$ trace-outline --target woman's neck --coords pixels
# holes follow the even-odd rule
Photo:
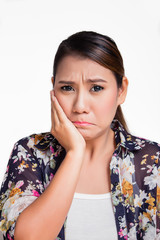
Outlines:
[[[99,159],[103,159],[106,157],[112,156],[113,153],[116,147],[115,141],[115,137],[114,132],[113,130],[109,128],[109,130],[105,133],[107,134],[102,135],[95,139],[94,140],[86,141],[86,148],[85,157],[85,161],[89,163],[93,163],[97,162],[97,159],[99,162]]]

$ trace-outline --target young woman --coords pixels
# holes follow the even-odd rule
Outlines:
[[[142,239],[146,240],[153,239],[160,239],[160,168],[159,163],[160,147],[157,143],[131,135],[128,131],[120,105],[124,102],[127,92],[128,81],[125,76],[122,57],[115,43],[111,38],[95,32],[83,31],[72,35],[61,43],[55,56],[52,81],[53,87],[51,94],[51,118],[52,122],[51,131],[47,133],[35,134],[24,138],[15,143],[7,168],[1,188],[0,197],[0,227],[5,239],[28,240],[80,240],[101,239],[105,240],[127,239],[131,240]]]

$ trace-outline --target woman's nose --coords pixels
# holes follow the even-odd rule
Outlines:
[[[87,99],[87,95],[86,97],[85,93],[80,93],[82,94],[78,94],[75,99],[73,105],[73,110],[72,108],[73,112],[81,113],[85,113],[83,112],[88,113],[89,111],[89,104]]]

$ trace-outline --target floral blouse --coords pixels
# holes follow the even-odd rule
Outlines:
[[[133,136],[126,131],[118,120],[114,119],[111,125],[112,129],[115,133],[116,148],[113,154],[110,164],[111,189],[112,193],[112,199],[117,230],[117,236],[118,240],[156,240],[160,239],[160,145],[154,142],[141,138]],[[14,239],[14,233],[16,221],[20,213],[30,204],[43,193],[56,173],[66,154],[65,150],[59,143],[52,134],[48,133],[35,134],[24,138],[15,143],[7,165],[0,191],[0,229],[5,239],[11,240]],[[59,240],[65,240],[65,229],[67,217],[56,239]]]

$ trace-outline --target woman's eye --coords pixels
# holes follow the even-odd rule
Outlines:
[[[92,91],[94,92],[98,92],[104,89],[104,88],[98,85],[93,86],[91,89],[94,89]],[[63,86],[61,88],[62,91],[73,91],[74,90],[71,86],[67,85]]]
[[[97,92],[103,90],[104,88],[98,85],[96,85],[91,88],[95,90],[92,91]]]
[[[63,86],[60,88],[64,91],[69,91],[73,89],[71,86]]]

